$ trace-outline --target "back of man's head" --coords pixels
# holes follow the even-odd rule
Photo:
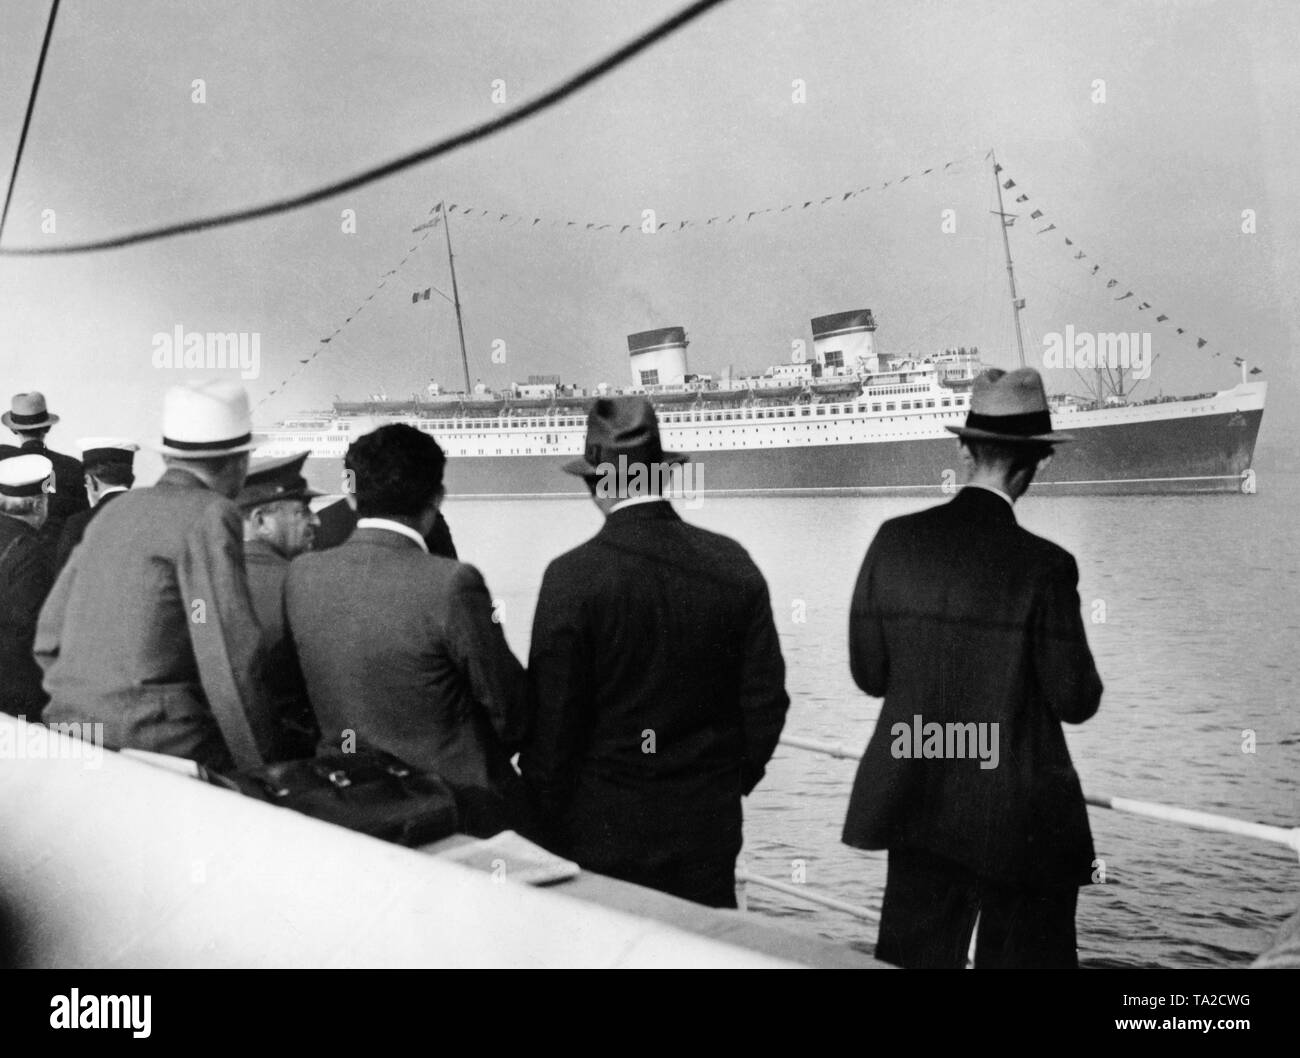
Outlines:
[[[25,522],[40,530],[48,517],[48,494],[43,493],[37,496],[8,496],[0,495],[0,514]]]
[[[1000,471],[1009,475],[1021,470],[1037,467],[1039,462],[1053,454],[1053,445],[1049,443],[1006,442],[966,438],[963,443],[970,453],[974,467],[986,471]]]
[[[231,499],[237,495],[244,482],[249,463],[248,451],[205,458],[186,458],[164,454],[163,459],[166,468],[185,471],[200,479],[211,489]]]
[[[445,456],[436,440],[412,426],[398,423],[386,425],[361,437],[350,446],[343,462],[352,479],[359,517],[413,518],[425,511],[442,494]]]
[[[85,472],[96,480],[101,487],[120,487],[129,488],[133,485],[135,478],[132,466],[128,464],[108,462],[86,464]]]

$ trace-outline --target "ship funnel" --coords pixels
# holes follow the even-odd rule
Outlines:
[[[814,355],[819,366],[827,372],[842,368],[852,373],[878,373],[879,359],[874,347],[874,333],[876,326],[871,309],[847,311],[811,319],[814,342]]]
[[[686,356],[687,341],[683,327],[675,326],[627,335],[632,383],[633,387],[664,385],[678,386],[684,384],[687,367]]]

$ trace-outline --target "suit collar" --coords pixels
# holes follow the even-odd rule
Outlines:
[[[268,543],[260,539],[244,541],[245,560],[282,562],[286,564],[290,561]]]
[[[159,479],[155,487],[162,486],[186,489],[203,489],[214,492],[203,480],[188,471],[178,467],[169,467]]]
[[[616,520],[622,522],[637,519],[676,521],[680,519],[670,501],[664,500],[656,502],[650,502],[633,504],[611,512],[607,518],[607,523]]]
[[[991,486],[973,482],[967,482],[962,489],[972,489],[983,490],[999,497],[1010,507],[1014,507],[1014,501],[1011,496],[1001,489]]]
[[[396,550],[421,550],[420,545],[412,538],[400,533],[383,528],[363,527],[358,526],[341,546],[345,547],[361,544],[374,545]]]
[[[366,517],[357,519],[357,529],[374,530],[403,538],[421,550],[428,552],[428,545],[422,536],[413,528],[395,520],[377,517]]]
[[[989,489],[963,487],[950,503],[954,509],[969,517],[982,517],[1015,524],[1016,520],[1012,506],[1006,499]]]
[[[644,525],[655,524],[679,523],[681,518],[670,502],[657,502],[632,505],[610,513],[606,518],[601,532],[615,532]]]
[[[35,538],[38,534],[38,530],[22,519],[0,514],[0,534],[9,533],[20,536],[26,535]]]

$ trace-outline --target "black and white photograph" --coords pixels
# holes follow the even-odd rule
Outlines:
[[[9,1021],[45,1036],[187,1039],[199,988],[229,994],[230,1010],[279,1010],[252,970],[372,990],[356,970],[393,969],[417,997],[423,972],[465,970],[1019,970],[1028,987],[1074,997],[1052,1017],[1081,1040],[1250,1036],[1286,1012],[1268,969],[1300,968],[1298,421],[1300,8],[1286,0],[112,0],[5,0],[0,18],[0,965],[19,971]],[[882,1005],[958,1001],[1013,1015],[1008,1039],[1042,1039],[1034,1010],[981,973],[953,976],[872,975]]]

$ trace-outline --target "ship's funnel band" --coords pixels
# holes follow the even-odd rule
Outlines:
[[[873,331],[877,328],[871,309],[864,309],[837,313],[811,319],[811,328],[815,338],[824,338],[866,330]]]
[[[673,326],[627,335],[628,350],[631,355],[674,346],[683,346],[687,344],[684,327]]]

